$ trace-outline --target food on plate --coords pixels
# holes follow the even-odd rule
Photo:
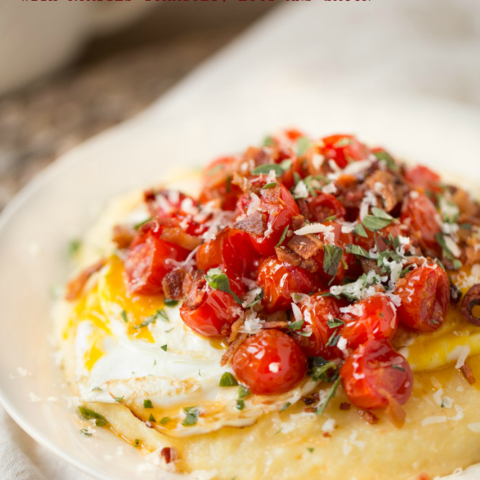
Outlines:
[[[303,478],[330,480],[434,479],[480,461],[480,418],[478,414],[480,367],[480,205],[459,186],[453,186],[425,166],[407,166],[383,148],[371,148],[352,135],[335,135],[316,140],[293,129],[267,138],[262,146],[249,148],[242,154],[220,158],[207,166],[201,176],[194,173],[142,192],[134,192],[113,202],[85,236],[74,257],[77,268],[55,308],[55,329],[67,380],[78,399],[84,434],[92,435],[97,427],[108,428],[139,450],[144,457],[169,470],[214,479],[254,480],[266,477],[284,480]]]

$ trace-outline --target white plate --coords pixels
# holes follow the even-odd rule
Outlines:
[[[233,152],[260,141],[264,134],[284,126],[297,126],[313,134],[321,135],[337,131],[358,133],[362,139],[382,143],[392,151],[442,170],[465,175],[473,185],[480,180],[480,115],[475,111],[448,103],[408,98],[399,99],[353,100],[342,95],[323,97],[307,82],[294,93],[287,81],[262,99],[244,92],[241,102],[227,91],[217,94],[213,103],[207,96],[197,101],[194,108],[178,96],[165,102],[161,109],[157,106],[131,121],[114,129],[75,149],[31,182],[4,211],[0,221],[0,303],[2,310],[0,323],[0,400],[13,418],[35,439],[78,467],[101,479],[124,480],[137,476],[136,467],[140,459],[136,450],[127,448],[121,458],[114,456],[121,441],[105,433],[98,440],[82,437],[61,395],[69,395],[52,360],[52,353],[47,338],[50,328],[51,286],[66,279],[68,268],[64,251],[69,240],[80,235],[109,198],[136,186],[151,182],[172,168],[200,165],[218,154]],[[31,403],[30,391],[41,398],[58,397],[60,401]],[[18,374],[18,366],[33,374],[25,378]],[[116,457],[114,461],[107,461],[106,456]],[[159,478],[155,474],[141,478]]]

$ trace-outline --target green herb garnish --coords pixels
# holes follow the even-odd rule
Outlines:
[[[84,420],[95,420],[95,425],[100,427],[108,424],[106,418],[92,410],[82,406],[79,407],[79,411],[81,416]]]
[[[345,324],[341,319],[335,318],[327,321],[327,326],[332,329],[332,328],[336,328],[341,326]]]
[[[318,415],[322,415],[326,407],[330,400],[334,397],[341,380],[341,377],[338,377],[333,384],[333,385],[324,401],[323,401],[321,405],[317,410],[316,414]]]
[[[262,190],[273,188],[278,185],[276,182],[272,182],[267,184],[262,187]]]
[[[338,268],[342,258],[343,254],[343,249],[334,245],[325,245],[324,250],[324,255],[323,268],[326,274],[335,277],[337,274]]]
[[[143,403],[144,408],[148,409],[152,409],[153,407],[153,405],[150,399],[145,399]]]
[[[311,141],[307,138],[306,137],[302,137],[297,140],[297,155],[299,158],[303,157],[306,152],[310,149],[312,145]]]
[[[194,406],[195,407],[188,407],[184,408],[184,413],[185,411],[186,416],[182,423],[183,426],[192,426],[196,424],[198,420],[199,412],[198,408]]]
[[[229,279],[227,275],[218,268],[211,268],[208,272],[204,277],[208,285],[212,288],[229,294],[233,297],[235,301],[241,305],[244,301],[234,293],[231,288]]]
[[[164,425],[165,424],[169,422],[170,421],[170,417],[164,417],[160,420],[160,424]]]
[[[289,229],[289,225],[287,225],[284,230],[281,236],[279,241],[276,246],[276,247],[280,247],[284,240],[285,240],[287,233]]]
[[[167,351],[168,345],[166,344],[162,346],[161,345],[161,349],[165,351],[166,353]]]
[[[221,387],[227,387],[238,386],[238,382],[234,376],[229,372],[225,372],[222,376],[220,380],[219,385]]]
[[[288,326],[289,330],[294,331],[301,330],[304,324],[304,319],[302,319],[297,321],[296,321],[289,324]]]
[[[155,416],[154,418],[153,414],[150,414],[148,421],[156,423]]]
[[[169,307],[173,307],[177,306],[179,302],[177,300],[169,299],[165,298],[164,302],[165,306]]]
[[[121,316],[125,323],[128,323],[128,320],[127,313],[124,309],[123,311],[122,309]]]

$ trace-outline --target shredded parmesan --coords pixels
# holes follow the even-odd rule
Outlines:
[[[297,235],[305,235],[319,233],[323,233],[327,234],[333,232],[334,228],[333,226],[329,226],[319,223],[313,223],[308,225],[307,225],[294,232]]]

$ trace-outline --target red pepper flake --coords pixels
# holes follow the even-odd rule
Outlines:
[[[346,411],[350,410],[351,406],[351,404],[346,402],[342,402],[339,407],[340,409],[341,410]]]
[[[459,369],[464,377],[470,385],[473,385],[476,381],[471,368],[467,363],[463,363],[465,364]]]

